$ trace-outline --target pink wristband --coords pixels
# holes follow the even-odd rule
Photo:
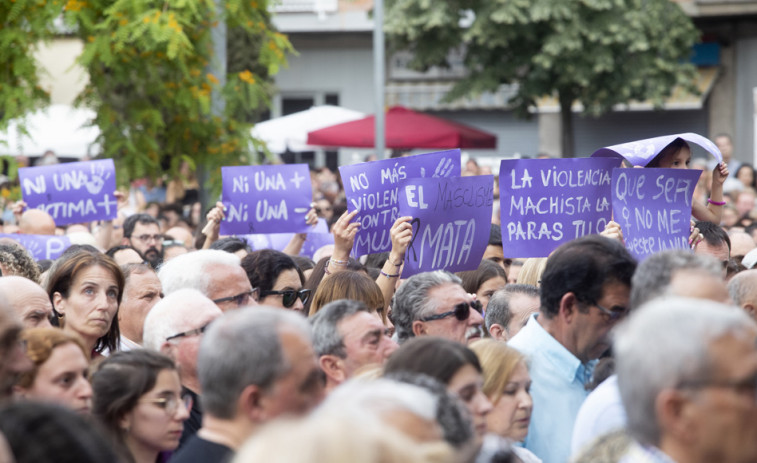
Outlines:
[[[726,204],[726,201],[720,201],[722,202],[714,201],[710,198],[708,198],[708,203],[719,206],[722,206]]]

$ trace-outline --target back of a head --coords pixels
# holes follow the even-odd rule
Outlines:
[[[429,291],[438,286],[446,284],[461,284],[460,278],[448,272],[441,270],[419,273],[408,278],[397,290],[392,300],[392,317],[395,327],[398,340],[401,343],[413,337],[412,323],[429,310],[427,298]]]
[[[240,450],[232,463],[245,463],[251,461],[265,461],[271,463],[345,463],[350,462],[373,463],[395,462],[412,463],[450,463],[454,460],[450,447],[440,442],[418,443],[379,420],[363,420],[350,414],[336,413],[322,414],[301,420],[285,420],[274,423],[254,435]]]
[[[43,462],[76,463],[98,463],[119,461],[116,455],[108,444],[108,441],[92,423],[78,414],[63,407],[42,403],[20,401],[9,403],[0,409],[0,431],[8,441],[16,463],[39,463]]]
[[[719,262],[711,256],[699,255],[686,250],[669,250],[653,254],[640,263],[633,275],[631,287],[630,304],[631,308],[636,308],[658,297],[668,294],[671,282],[676,272],[680,270],[693,271],[699,271],[714,278],[722,279],[722,269]]]
[[[549,257],[541,281],[541,311],[548,319],[557,315],[561,298],[568,292],[573,292],[579,302],[595,303],[601,298],[604,285],[609,282],[617,282],[630,287],[632,276],[636,267],[636,261],[622,244],[617,241],[597,235],[590,235],[573,240],[558,247]]]
[[[164,294],[169,294],[179,289],[186,288],[193,288],[206,295],[211,281],[212,276],[205,268],[212,265],[227,266],[240,266],[241,259],[237,256],[223,251],[205,249],[182,254],[166,262],[159,268],[158,275],[162,285]]]
[[[166,338],[184,330],[185,326],[190,322],[199,318],[206,318],[214,313],[218,316],[222,314],[221,310],[208,298],[196,289],[184,288],[175,291],[157,302],[148,313],[144,320],[143,339],[144,348],[159,351]]]
[[[287,363],[280,339],[280,332],[285,329],[296,331],[307,339],[311,339],[310,328],[306,319],[291,311],[265,307],[228,312],[214,322],[205,333],[201,342],[197,364],[198,376],[203,392],[203,408],[209,414],[220,419],[231,419],[237,412],[237,401],[243,389],[250,385],[256,385],[263,389],[272,385],[274,381],[289,370],[291,366]]]
[[[40,282],[40,272],[38,267],[28,251],[19,245],[7,244],[0,244],[0,262],[3,268],[3,277],[13,275],[23,277],[36,282]]]
[[[344,270],[332,275],[327,279],[321,282],[315,292],[310,308],[309,315],[313,316],[325,305],[333,301],[344,299],[348,299],[362,302],[366,304],[371,311],[383,310],[385,305],[382,293],[376,282],[363,272],[350,270]]]
[[[399,349],[392,354],[385,364],[384,369],[385,374],[403,371],[425,374],[434,378],[445,384],[449,383],[453,376],[465,365],[472,365],[477,371],[482,372],[480,364],[475,353],[465,346],[459,343],[442,338],[429,336],[424,336],[412,339],[401,345]]]
[[[757,309],[754,304],[757,302],[757,269],[749,269],[739,273],[729,280],[728,285],[729,295],[735,304],[743,308],[746,303]]]
[[[680,298],[667,298],[654,300],[638,309],[628,320],[618,327],[614,347],[620,394],[628,416],[628,430],[641,444],[658,445],[662,434],[661,424],[657,421],[656,402],[659,393],[666,388],[674,388],[687,381],[698,381],[706,379],[712,368],[708,347],[711,342],[728,334],[757,330],[757,325],[740,309],[705,300]]]
[[[24,234],[50,235],[54,235],[56,226],[53,217],[45,211],[41,209],[27,209],[22,215],[19,221],[19,233]]]

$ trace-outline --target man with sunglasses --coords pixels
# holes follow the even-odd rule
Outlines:
[[[429,335],[441,337],[465,344],[481,338],[483,321],[481,304],[464,290],[458,277],[446,271],[439,270],[414,275],[402,284],[395,294],[392,304],[392,316],[398,339],[400,344],[415,336]]]
[[[184,422],[184,430],[181,440],[182,444],[200,428],[202,423],[202,410],[200,402],[201,389],[197,371],[197,363],[200,341],[205,330],[212,321],[224,314],[216,304],[198,291],[193,289],[185,288],[173,292],[155,304],[145,318],[143,340],[145,348],[159,351],[169,356],[176,362],[180,375],[183,393],[192,396],[193,403],[189,418]]]
[[[164,294],[168,295],[181,288],[190,288],[198,290],[214,302],[223,312],[253,305],[258,305],[259,292],[258,288],[253,288],[242,267],[240,258],[233,254],[218,250],[205,249],[187,253],[176,257],[168,261],[160,268],[158,275],[162,283]]]
[[[546,463],[562,463],[569,460],[572,431],[577,414],[588,393],[585,386],[590,380],[598,358],[610,348],[609,332],[628,311],[632,276],[636,267],[636,261],[619,241],[592,234],[561,245],[548,259],[541,281],[541,306],[539,312],[531,316],[525,326],[509,341],[509,345],[519,350],[531,360],[530,371],[532,382],[533,413],[524,445]]]

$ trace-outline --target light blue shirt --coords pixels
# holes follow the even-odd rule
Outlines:
[[[584,364],[545,330],[537,321],[537,313],[530,317],[525,327],[507,343],[525,355],[530,363],[529,371],[532,380],[531,393],[533,400],[533,410],[528,433],[523,445],[546,463],[565,463],[569,461],[574,423],[579,410],[588,393],[584,386],[590,379],[596,360]]]

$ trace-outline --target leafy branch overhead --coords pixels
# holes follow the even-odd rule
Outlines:
[[[271,76],[287,63],[285,55],[293,50],[287,38],[272,29],[267,1],[225,0],[226,15],[219,17],[213,0],[180,0],[163,2],[124,0],[69,0],[65,8],[65,18],[86,45],[78,61],[89,72],[89,82],[77,102],[95,110],[105,157],[115,158],[120,173],[129,178],[160,174],[162,168],[170,166],[175,172],[182,160],[210,166],[211,182],[220,185],[220,165],[249,164],[253,142],[249,131],[257,110],[267,105],[273,89]],[[225,20],[228,27],[228,62],[225,86],[221,77],[208,71],[213,56],[211,32],[216,22]],[[222,118],[211,114],[211,94],[219,90],[225,99],[225,111]]]
[[[518,84],[516,96],[512,102],[523,115],[543,96],[557,97],[563,107],[579,100],[590,114],[599,115],[611,109],[614,105],[635,100],[650,100],[659,107],[677,84],[692,91],[695,68],[687,62],[699,34],[693,24],[676,3],[669,0],[449,0],[442,2],[427,0],[388,0],[385,28],[393,48],[410,50],[415,54],[411,66],[418,71],[433,66],[447,66],[447,56],[451,50],[463,49],[467,76],[459,80],[447,96],[449,100],[495,90],[502,84]]]

